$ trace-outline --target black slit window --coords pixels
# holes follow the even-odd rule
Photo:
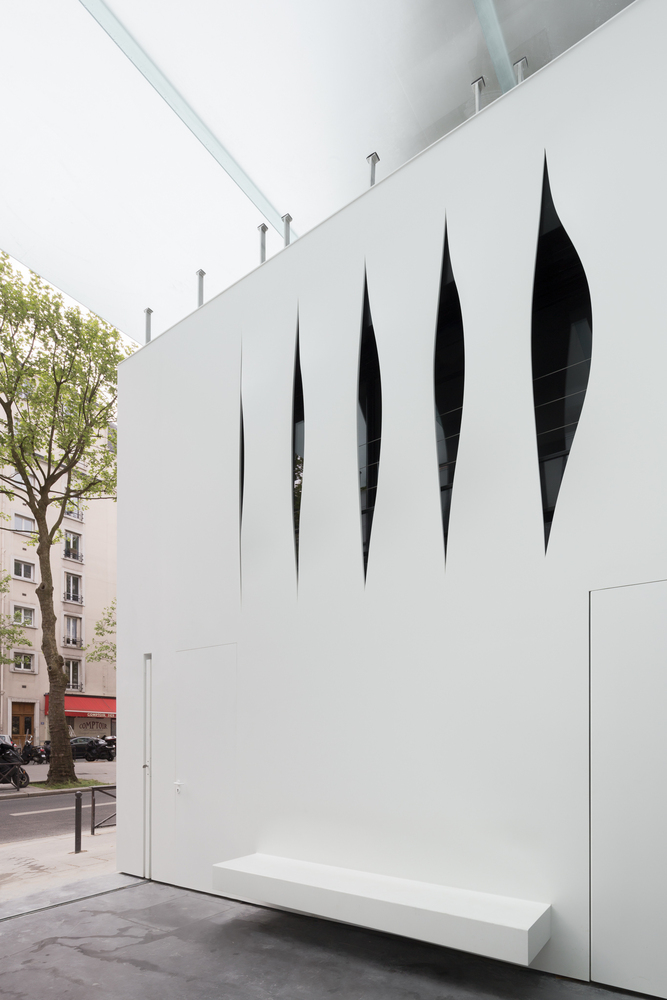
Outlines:
[[[244,427],[243,406],[241,401],[240,412],[240,432],[239,455],[239,476],[240,514],[240,521],[242,521],[243,510],[244,492],[245,465],[244,442]]]
[[[378,352],[371,316],[367,285],[365,285],[360,351],[357,419],[362,535],[364,571],[366,575],[373,516],[376,499],[380,453],[382,412],[381,385]]]
[[[545,537],[545,548],[548,542],[559,490],[582,409],[590,371],[592,344],[592,311],[588,283],[580,258],[559,219],[553,202],[545,162],[539,236],[536,260],[532,318],[532,356],[533,388]]]
[[[299,541],[299,532],[304,456],[304,412],[303,391],[300,362],[299,337],[297,328],[297,335],[295,361],[293,395],[293,432],[292,436],[293,468],[293,518],[296,558],[298,567]]]
[[[453,485],[460,435],[464,388],[464,332],[459,297],[452,270],[449,252],[447,234],[445,239],[434,357],[435,424],[444,546],[446,552]]]

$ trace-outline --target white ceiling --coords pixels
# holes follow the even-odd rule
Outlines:
[[[144,307],[152,307],[155,335],[196,307],[197,268],[205,269],[207,299],[257,266],[259,212],[78,0],[4,0],[0,6],[0,70],[3,152],[0,162],[0,246],[135,339],[143,341]],[[279,212],[292,214],[295,229],[301,234],[361,193],[368,185],[367,153],[379,152],[378,180],[463,121],[473,112],[472,80],[485,76],[484,104],[501,94],[472,0],[159,0],[106,0],[108,7]],[[527,56],[529,75],[628,4],[631,0],[495,0],[511,62]],[[281,249],[280,235],[268,229],[269,255]]]

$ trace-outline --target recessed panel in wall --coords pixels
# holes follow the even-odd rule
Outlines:
[[[667,581],[592,592],[591,606],[591,979],[617,987],[667,998]]]

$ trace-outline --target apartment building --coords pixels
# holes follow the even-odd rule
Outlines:
[[[88,734],[114,735],[116,719],[116,664],[86,660],[85,647],[93,640],[95,624],[116,595],[116,506],[110,499],[90,502],[86,510],[72,506],[62,523],[62,540],[53,546],[52,557],[56,612],[58,616],[57,637],[68,675],[68,684],[65,700],[66,714],[74,735]],[[48,739],[49,682],[45,659],[41,651],[41,615],[35,588],[40,581],[39,564],[32,538],[35,524],[28,507],[19,500],[0,495],[0,511],[9,517],[0,524],[0,568],[3,576],[11,575],[9,592],[0,597],[0,611],[17,617],[23,623],[29,643],[4,651],[14,662],[0,666],[0,732],[8,733],[22,746],[28,734],[33,734],[38,742]]]

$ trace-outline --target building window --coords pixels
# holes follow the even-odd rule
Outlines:
[[[14,669],[23,671],[34,672],[34,654],[30,653],[16,652],[14,654]]]
[[[368,290],[365,282],[359,366],[357,424],[358,434],[358,456],[360,483],[361,517],[364,573],[366,574],[374,510],[376,499],[380,455],[382,412],[381,381],[378,353],[370,309]]]
[[[435,422],[444,546],[446,552],[452,492],[460,435],[464,387],[464,332],[459,297],[452,270],[449,252],[447,234],[445,242],[435,345],[434,360]]]
[[[12,479],[20,485],[25,487],[25,479],[18,470],[15,470],[13,476],[12,474]],[[35,475],[31,473],[28,473],[27,479],[33,487],[37,487],[38,483]]]
[[[15,514],[14,517],[14,526],[15,530],[23,532],[34,532],[35,528],[35,522],[33,518],[26,517],[21,515]]]
[[[67,689],[83,691],[81,661],[77,659],[65,659],[64,663],[64,667],[67,678]]]
[[[71,501],[67,504],[65,512],[66,516],[82,521],[84,520],[84,516],[82,511],[79,505],[76,501]]]
[[[64,600],[81,604],[83,603],[82,588],[82,578],[78,575],[67,573],[65,575],[65,589]]]
[[[296,558],[298,568],[299,544],[299,531],[303,473],[304,451],[304,412],[303,389],[300,362],[299,337],[297,328],[293,397],[293,516]]]
[[[65,531],[65,541],[64,558],[71,559],[81,562],[83,561],[82,546],[82,535],[71,531]]]
[[[34,564],[33,564],[19,560],[14,560],[14,576],[28,580],[34,580]]]
[[[580,259],[556,212],[552,197],[545,162],[539,236],[536,259],[532,314],[532,354],[533,388],[545,538],[545,547],[548,542],[558,494],[582,409],[590,371],[592,348],[592,307],[587,279]]]
[[[14,607],[14,620],[23,626],[34,627],[35,625],[35,610],[32,608],[16,605]]]
[[[65,628],[64,645],[69,646],[82,647],[82,619],[72,616],[65,616]]]

